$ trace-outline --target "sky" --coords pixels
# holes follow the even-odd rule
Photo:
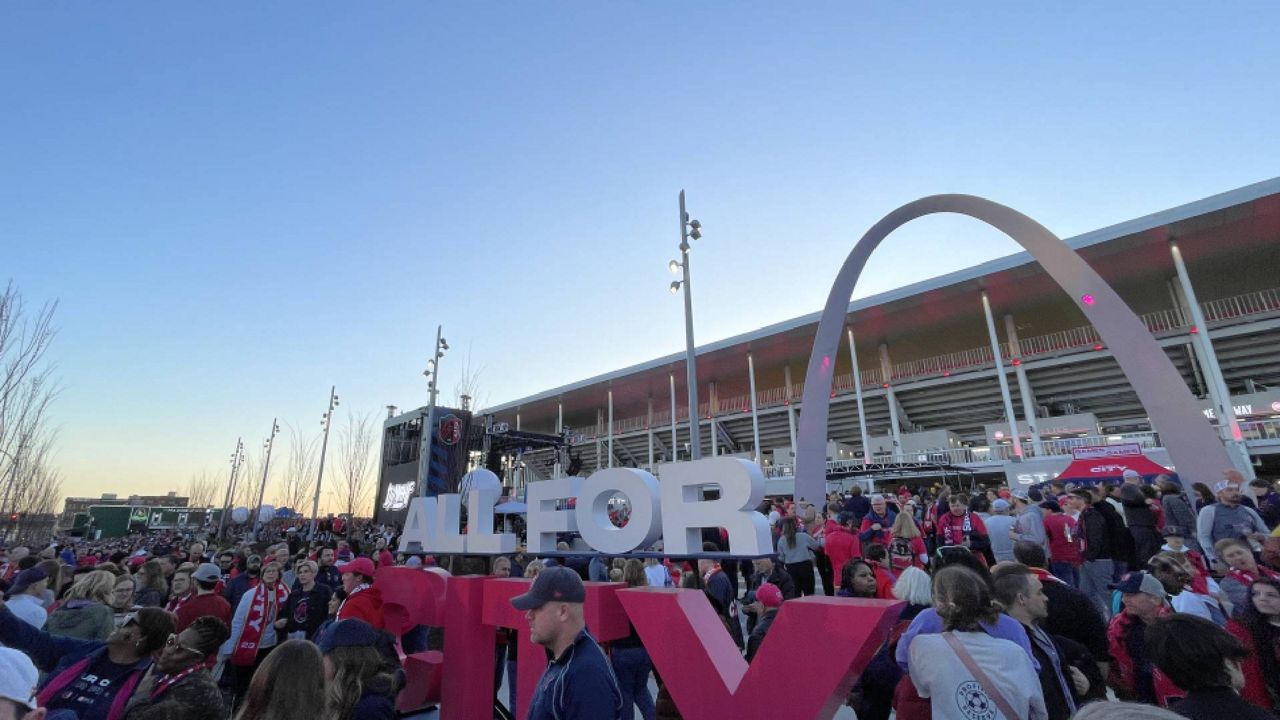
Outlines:
[[[480,401],[493,405],[683,349],[683,307],[667,290],[678,238],[676,196],[682,187],[705,233],[693,252],[697,341],[709,342],[820,309],[835,269],[866,228],[901,203],[939,192],[975,193],[1018,208],[1064,238],[1275,176],[1280,158],[1277,138],[1280,5],[1269,3],[708,3],[661,2],[176,4],[160,2],[0,3],[0,272],[33,304],[56,300],[58,336],[50,352],[63,390],[53,409],[65,492],[72,494],[180,492],[194,473],[223,474],[237,437],[257,448],[275,417],[308,435],[318,432],[331,384],[358,415],[426,403],[424,368],[439,323],[450,345],[440,384],[449,401],[464,364],[479,372]],[[872,256],[856,298],[1016,252],[1016,243],[964,217],[935,217],[913,222]]]

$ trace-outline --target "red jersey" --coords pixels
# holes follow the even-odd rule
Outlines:
[[[1064,513],[1050,513],[1044,517],[1044,527],[1048,539],[1051,559],[1056,562],[1066,562],[1076,566],[1082,565],[1082,553],[1083,542],[1078,530],[1077,521]]]

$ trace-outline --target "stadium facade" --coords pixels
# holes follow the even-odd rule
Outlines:
[[[1152,460],[1169,467],[1169,456],[1120,368],[1075,304],[1027,253],[1019,253],[849,303],[846,323],[848,342],[838,358],[829,425],[828,472],[831,478],[855,477],[894,482],[933,481],[955,475],[1030,484],[1053,477],[1071,462],[1073,448],[1136,445]],[[1276,178],[1067,239],[1141,317],[1201,403],[1205,417],[1236,452],[1246,474],[1280,475],[1280,179]],[[565,437],[582,474],[608,466],[652,467],[689,457],[691,446],[684,353],[660,358],[482,409],[475,416],[489,425]],[[697,347],[698,437],[702,456],[733,455],[760,461],[776,492],[787,492],[805,370],[819,316],[814,313]],[[508,481],[517,486],[561,472],[566,458],[552,450],[531,448],[507,457]],[[998,377],[983,297],[990,305],[1009,394],[1007,404]],[[388,436],[414,416],[412,411],[387,420]],[[1198,322],[1187,297],[1195,297],[1203,322]],[[1237,423],[1234,431],[1223,409],[1229,405]]]

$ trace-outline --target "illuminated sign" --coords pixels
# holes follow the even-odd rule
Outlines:
[[[1136,443],[1127,443],[1105,446],[1093,446],[1073,448],[1072,455],[1074,459],[1100,459],[1124,456],[1142,455],[1142,450],[1140,445]]]
[[[1254,414],[1253,408],[1252,404],[1233,405],[1234,414],[1238,416],[1250,416]],[[1206,408],[1202,411],[1207,418],[1212,419],[1216,419],[1216,412],[1214,408]],[[1274,410],[1279,403],[1272,403],[1272,407]]]
[[[398,511],[408,507],[416,484],[413,480],[402,483],[394,483],[387,486],[386,492],[382,506],[383,510],[394,511]]]

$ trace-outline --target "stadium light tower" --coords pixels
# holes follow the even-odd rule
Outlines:
[[[690,281],[690,239],[696,240],[701,237],[701,223],[695,219],[691,219],[685,207],[685,193],[683,189],[679,192],[679,208],[681,243],[678,247],[681,253],[681,260],[671,260],[668,266],[672,273],[682,271],[682,280],[673,281],[669,287],[671,293],[677,293],[683,286],[685,319],[687,384],[690,427],[690,460],[700,459],[700,421],[698,405],[697,378]]]
[[[276,418],[273,418],[273,426],[269,437],[264,441],[263,446],[266,452],[263,473],[262,481],[254,513],[254,529],[253,536],[255,540],[259,539],[259,533],[262,525],[261,516],[261,512],[269,468],[274,439],[278,434],[280,429]]]
[[[309,533],[309,537],[314,540],[317,525],[318,511],[318,505],[321,494],[321,488],[330,429],[335,409],[340,403],[339,398],[336,394],[336,386],[331,386],[331,394],[328,409],[322,416],[322,425],[324,429],[324,435],[314,496]]]
[[[440,360],[449,348],[447,341],[442,335],[442,324],[437,329],[436,343],[433,357],[428,360],[427,367],[422,374],[428,378],[429,400],[426,416],[422,423],[422,434],[421,449],[419,461],[419,496],[425,497],[429,483],[431,447],[434,433],[433,417],[437,398]]]

